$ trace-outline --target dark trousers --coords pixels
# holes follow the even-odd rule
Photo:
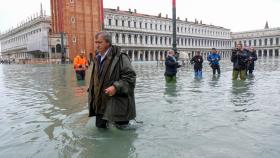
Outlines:
[[[103,118],[103,115],[98,114],[97,116],[96,114],[96,127],[101,128],[107,128],[108,126],[108,121],[101,118]],[[115,124],[119,126],[126,125],[128,125],[129,121],[116,121]]]
[[[77,70],[76,72],[76,76],[77,80],[85,80],[85,70]]]
[[[219,75],[221,73],[220,68],[220,66],[218,65],[211,65],[213,71],[213,75],[217,74],[216,73],[216,70]]]

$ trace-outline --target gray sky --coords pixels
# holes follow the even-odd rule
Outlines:
[[[233,31],[241,31],[264,28],[265,22],[268,21],[270,27],[280,27],[280,22],[279,18],[280,12],[280,0],[177,0],[177,14],[182,19],[187,18],[193,22],[195,18],[203,21],[203,23],[216,25],[231,29]],[[15,27],[20,21],[27,19],[27,17],[32,15],[40,10],[40,3],[42,2],[44,7],[47,11],[47,14],[50,14],[50,0],[0,0],[0,31],[6,30],[11,27]],[[109,8],[115,8],[119,5],[121,10],[128,10],[128,8],[135,9],[139,12],[147,14],[156,15],[161,12],[164,17],[167,13],[171,18],[171,11],[172,13],[171,4],[172,0],[104,0],[104,7]]]

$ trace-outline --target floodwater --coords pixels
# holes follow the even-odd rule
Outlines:
[[[124,130],[119,130],[112,126],[107,130],[97,130],[94,125],[94,118],[88,119],[87,114],[87,90],[88,82],[77,82],[71,65],[0,65],[0,158],[7,158],[54,158],[58,157],[66,158],[169,158],[280,158],[280,77],[279,58],[262,58],[256,64],[255,77],[251,77],[245,81],[231,81],[231,63],[227,60],[222,61],[222,76],[213,77],[208,64],[204,64],[203,79],[194,79],[191,66],[184,67],[179,70],[177,83],[166,84],[163,76],[164,67],[154,62],[134,63],[134,67],[137,72],[136,102],[137,106],[137,120],[144,123],[131,122],[131,128]]]

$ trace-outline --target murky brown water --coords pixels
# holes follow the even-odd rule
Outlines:
[[[202,81],[194,79],[191,67],[182,68],[178,74],[178,82],[174,84],[166,84],[163,77],[164,67],[159,66],[155,63],[133,63],[138,76],[136,89],[137,119],[145,123],[140,125],[132,121],[132,130],[121,131],[113,127],[108,130],[99,130],[94,127],[94,119],[87,118],[87,106],[86,99],[88,82],[77,82],[71,65],[0,65],[0,158],[29,157],[39,158],[43,157],[112,158],[184,158],[188,157],[197,158],[275,158],[280,157],[280,83],[280,71],[279,66],[280,58],[266,58],[258,61],[255,76],[244,82],[231,80],[231,63],[227,61],[222,61],[222,76],[213,78],[206,62]]]

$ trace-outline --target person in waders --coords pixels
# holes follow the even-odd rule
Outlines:
[[[213,71],[213,75],[217,74],[216,73],[216,70],[219,76],[221,72],[220,70],[220,67],[219,62],[221,59],[220,55],[218,54],[216,49],[214,48],[213,47],[210,55],[209,55],[207,59],[210,63],[209,63]]]
[[[77,55],[74,59],[74,69],[76,73],[76,76],[77,80],[85,80],[86,71],[88,68],[88,61],[86,57],[85,56],[85,52],[83,51],[81,51],[79,55]]]
[[[237,80],[239,75],[241,80],[246,80],[247,63],[248,61],[248,54],[247,50],[242,47],[242,44],[238,44],[236,48],[232,50],[231,62],[233,63],[233,69],[232,78],[233,80]]]
[[[176,82],[177,67],[178,68],[182,66],[177,62],[175,55],[175,52],[173,50],[169,50],[165,61],[165,75],[164,73],[166,81],[167,82]]]
[[[191,64],[194,64],[194,74],[196,78],[202,78],[202,71],[203,65],[202,67],[203,59],[201,55],[200,56],[200,51],[196,51],[195,56],[191,59],[190,63],[191,61]]]

